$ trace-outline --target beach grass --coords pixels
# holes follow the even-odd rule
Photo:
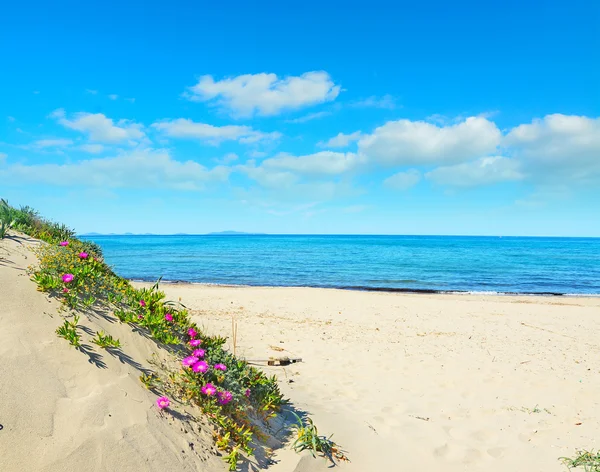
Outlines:
[[[570,469],[574,469],[578,468],[586,472],[600,472],[600,451],[590,451],[582,450],[577,452],[573,458],[563,457],[559,459]]]

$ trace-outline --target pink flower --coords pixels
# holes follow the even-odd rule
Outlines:
[[[246,397],[250,397],[251,391],[250,389],[246,389],[245,393],[244,393]]]
[[[216,387],[212,384],[210,383],[208,383],[202,387],[201,392],[206,395],[210,396],[214,395],[217,391]]]
[[[226,371],[227,369],[227,368],[224,364],[220,363],[214,365],[214,369],[217,370]]]
[[[82,253],[79,253],[79,258],[82,259],[87,259],[88,257],[88,253],[84,252],[80,252]]]
[[[188,335],[192,338],[194,338],[197,334],[197,333],[194,328],[190,328],[188,331]]]
[[[69,283],[73,281],[75,275],[67,273],[69,274],[64,274],[62,277],[63,282],[65,283]]]
[[[168,408],[170,405],[170,401],[167,397],[163,396],[161,397],[159,397],[156,402],[157,407],[162,410],[163,409]]]
[[[144,300],[140,300],[139,303],[141,307],[146,307],[146,302]]]
[[[193,347],[198,347],[202,342],[202,340],[198,339],[193,339],[188,343]]]
[[[231,401],[233,397],[232,393],[228,391],[221,391],[223,392],[218,392],[217,397],[218,395],[219,400],[218,400],[221,405],[225,405]]]
[[[182,365],[185,367],[189,367],[197,363],[199,360],[197,357],[193,356],[188,356],[182,360]]]
[[[208,363],[205,361],[199,361],[192,365],[192,368],[193,372],[198,373],[204,373],[208,371],[209,367]]]
[[[140,319],[140,320],[144,318],[143,315],[139,314],[141,315],[138,315],[138,319]]]
[[[62,241],[59,243],[61,247],[62,245],[63,247],[68,246],[69,242],[70,241]]]
[[[173,317],[172,314],[168,313],[166,314],[165,314],[164,318],[165,320],[171,322],[169,321],[173,321]]]
[[[68,293],[69,291],[69,289],[65,287],[66,288],[63,288],[62,292],[64,293]]]
[[[196,349],[192,352],[192,356],[198,357],[199,358],[204,357],[205,353],[205,350],[201,349]]]

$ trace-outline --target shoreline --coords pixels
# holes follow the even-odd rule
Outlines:
[[[447,290],[424,289],[402,288],[374,287],[364,286],[330,286],[308,285],[266,285],[232,284],[201,282],[193,282],[185,280],[165,280],[161,278],[159,284],[178,285],[188,285],[204,287],[245,288],[263,288],[267,289],[271,288],[292,289],[310,289],[333,290],[356,292],[389,293],[424,295],[462,295],[510,297],[545,297],[552,298],[557,297],[580,298],[600,298],[600,293],[540,292],[509,292],[487,291]],[[154,284],[158,280],[146,278],[128,278],[129,281],[135,283]]]

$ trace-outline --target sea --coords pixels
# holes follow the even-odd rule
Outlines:
[[[119,275],[132,280],[154,281],[160,278],[166,282],[261,286],[319,287],[358,290],[436,293],[454,292],[565,295],[600,295],[600,238],[509,237],[325,235],[94,235],[81,238],[94,241],[102,247],[105,259]]]

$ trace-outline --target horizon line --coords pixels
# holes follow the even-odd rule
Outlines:
[[[159,236],[163,237],[170,236],[229,236],[233,237],[248,236],[352,236],[396,237],[475,237],[496,238],[500,239],[505,238],[558,238],[581,239],[600,239],[600,236],[569,236],[547,235],[515,235],[471,234],[413,234],[373,233],[267,233],[237,232],[219,232],[197,233],[133,233],[129,232],[123,233],[106,233],[89,232],[77,234],[82,237],[89,236]]]

